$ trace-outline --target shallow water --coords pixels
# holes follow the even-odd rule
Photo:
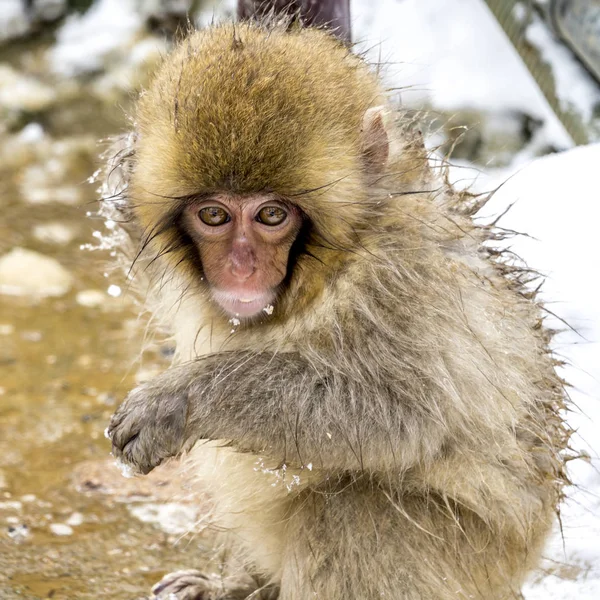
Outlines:
[[[0,256],[19,246],[57,260],[74,277],[70,291],[58,297],[41,298],[0,294],[0,598],[134,599],[148,592],[150,585],[171,569],[196,567],[205,541],[204,536],[182,537],[191,508],[186,513],[185,504],[169,505],[183,523],[173,527],[156,515],[156,505],[178,495],[179,483],[169,470],[150,480],[124,480],[109,457],[110,445],[102,434],[114,409],[133,384],[142,333],[136,325],[137,310],[125,294],[115,299],[106,294],[112,276],[104,277],[109,256],[99,252],[82,251],[79,245],[92,242],[96,223],[85,216],[96,200],[95,186],[85,182],[97,166],[95,139],[125,128],[125,111],[116,105],[107,107],[78,91],[67,101],[34,119],[44,127],[45,139],[28,144],[16,143],[12,132],[0,133],[0,152],[6,151],[0,166]],[[33,61],[44,40],[35,44],[14,46],[0,54],[0,61],[21,68],[23,61]],[[27,199],[31,177],[50,199],[35,203]],[[143,366],[163,368],[167,364],[158,353]],[[35,228],[48,223],[56,224],[54,237]],[[143,522],[131,514],[143,515],[145,505],[151,522]],[[56,154],[46,159],[44,144]],[[67,143],[67,150],[54,144],[58,139]],[[10,126],[16,133],[26,122]],[[77,295],[85,290],[97,290],[92,294]],[[24,280],[36,274],[22,272]]]

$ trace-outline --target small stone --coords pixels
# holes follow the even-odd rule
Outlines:
[[[20,73],[11,67],[5,64],[0,64],[0,107],[8,110],[22,112],[38,112],[47,108],[56,101],[57,94],[52,88],[41,83],[32,77]]]
[[[80,190],[73,186],[48,187],[43,185],[38,187],[25,185],[20,185],[20,191],[26,201],[30,204],[36,205],[43,204],[58,203],[68,205],[75,205],[80,201],[81,197]]]
[[[71,536],[74,532],[73,528],[69,525],[57,523],[52,523],[49,527],[52,533],[59,536]]]
[[[97,395],[96,399],[98,403],[108,406],[114,406],[117,397],[113,394],[108,392],[102,392]]]
[[[68,292],[73,282],[73,277],[57,260],[34,251],[22,248],[15,248],[0,258],[0,293],[9,295],[38,297],[61,296]]]
[[[93,289],[85,290],[79,292],[76,296],[76,300],[78,304],[85,307],[94,308],[99,307],[106,303],[107,299],[105,295],[102,291]]]
[[[7,530],[8,536],[12,539],[16,541],[21,541],[27,537],[30,533],[28,526],[25,524],[18,524],[9,526]]]
[[[83,368],[87,368],[91,366],[93,364],[93,360],[91,356],[86,354],[80,356],[77,360],[77,365]]]
[[[33,228],[33,236],[38,240],[45,243],[60,245],[67,245],[73,240],[76,234],[75,230],[71,227],[59,222],[50,222],[37,225]]]
[[[35,342],[40,342],[43,337],[42,332],[37,330],[30,330],[28,331],[23,331],[20,336],[24,341]]]
[[[75,527],[81,525],[84,521],[83,513],[75,512],[70,515],[66,522],[67,525]]]
[[[38,123],[28,123],[19,133],[18,137],[21,142],[28,144],[33,144],[39,142],[43,139],[45,134],[42,125]]]

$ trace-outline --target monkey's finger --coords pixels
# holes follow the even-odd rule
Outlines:
[[[113,452],[118,451],[117,452],[122,453],[128,444],[138,437],[140,430],[139,428],[128,424],[126,420],[114,427],[109,426],[107,434],[112,443]]]
[[[125,441],[120,449],[123,458],[133,458],[133,446],[138,438],[139,437],[139,433],[134,434]]]
[[[156,466],[161,463],[158,461],[153,461],[147,458],[141,448],[139,435],[137,434],[129,439],[122,449],[118,449],[113,446],[113,454],[120,465],[123,472],[126,476],[141,475],[148,474]]]
[[[126,414],[122,407],[118,407],[120,408],[112,415],[110,419],[109,424],[105,431],[105,435],[108,439],[112,439],[113,434],[115,429],[121,424]]]
[[[163,579],[153,586],[151,591],[154,595],[158,595],[166,590],[170,587],[174,588],[178,591],[195,580],[206,581],[209,579],[199,571],[192,569],[187,570],[182,570],[171,573],[163,577]],[[174,591],[172,588],[170,591]]]

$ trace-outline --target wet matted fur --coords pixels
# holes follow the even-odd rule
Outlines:
[[[389,103],[373,69],[327,33],[315,29],[291,30],[272,24],[222,24],[190,35],[166,59],[149,88],[140,95],[133,133],[122,139],[107,167],[103,215],[126,221],[113,237],[156,326],[168,330],[177,344],[173,368],[138,390],[139,402],[157,403],[184,393],[192,404],[186,429],[187,442],[203,436],[187,456],[189,472],[203,481],[216,500],[216,520],[245,551],[248,569],[278,587],[281,600],[467,599],[496,600],[518,598],[524,578],[536,564],[562,496],[568,432],[560,416],[566,396],[549,349],[551,332],[543,327],[543,313],[530,286],[535,274],[492,246],[501,232],[472,219],[484,201],[452,189],[426,152],[412,116]],[[197,252],[178,222],[188,199],[217,191],[274,192],[298,205],[306,223],[290,257],[289,273],[271,314],[250,323],[234,324],[211,303]],[[369,169],[363,130],[365,114],[377,109],[389,142],[383,163]],[[147,442],[145,471],[163,459],[161,443]]]

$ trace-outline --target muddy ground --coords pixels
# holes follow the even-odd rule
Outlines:
[[[51,43],[39,37],[35,41],[13,44],[0,50],[0,65],[47,88],[34,89],[19,108],[0,106],[0,348],[0,599],[28,598],[128,600],[139,597],[165,573],[176,568],[190,568],[203,562],[210,535],[206,533],[186,534],[191,524],[202,516],[203,507],[185,502],[185,490],[168,469],[150,479],[124,480],[110,458],[110,445],[102,434],[113,411],[131,387],[140,368],[138,357],[142,339],[136,308],[124,289],[119,295],[108,267],[111,258],[105,252],[81,250],[80,245],[94,243],[94,231],[102,225],[85,215],[95,209],[97,185],[85,181],[98,165],[98,139],[126,128],[129,94],[108,102],[88,93],[84,83],[65,82],[62,88],[45,71],[41,57]],[[169,360],[160,353],[146,357],[143,368],[164,368]],[[54,101],[39,107],[44,89],[58,94]],[[9,91],[24,89],[18,80]]]

